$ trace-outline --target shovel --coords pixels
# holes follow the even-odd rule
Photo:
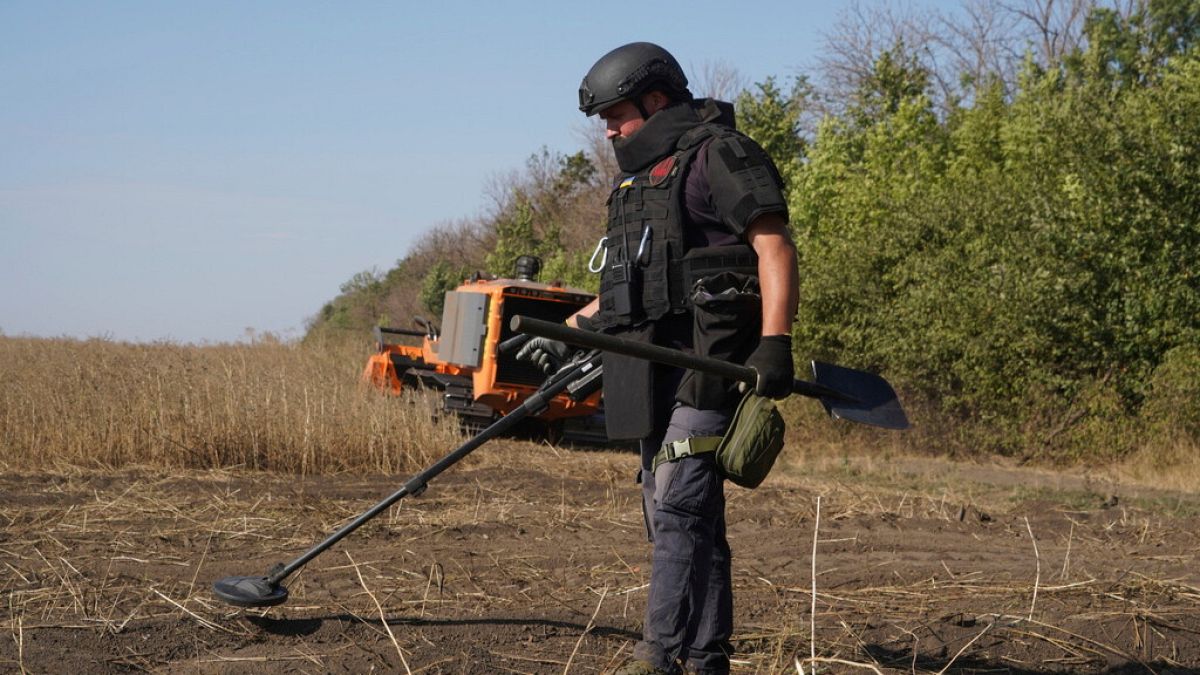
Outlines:
[[[818,399],[831,417],[888,429],[907,429],[909,422],[893,388],[883,377],[867,372],[812,360],[813,381],[794,379],[792,393]],[[750,367],[601,333],[582,330],[517,314],[511,319],[510,326],[513,331],[556,340],[578,346],[643,359],[662,364],[714,374],[753,387],[758,379],[757,371]]]

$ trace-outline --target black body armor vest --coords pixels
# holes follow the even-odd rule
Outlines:
[[[590,322],[598,329],[620,326],[632,326],[688,310],[688,294],[696,280],[723,271],[735,271],[753,276],[757,274],[757,259],[750,246],[740,245],[686,249],[684,235],[686,221],[684,191],[686,170],[709,139],[738,133],[725,125],[702,122],[680,136],[673,152],[640,172],[620,179],[608,199],[608,220],[604,244],[605,260],[601,276],[599,310]]]

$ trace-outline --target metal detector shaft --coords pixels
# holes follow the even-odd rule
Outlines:
[[[397,491],[334,533],[289,564],[271,572],[267,579],[268,584],[275,586],[323,552],[404,497],[421,494],[427,486],[428,482],[488,441],[505,433],[526,417],[544,410],[552,398],[563,391],[578,378],[590,372],[599,365],[599,354],[593,354],[577,363],[574,368],[566,369],[553,375],[550,380],[514,410],[494,422],[478,434],[434,464],[412,477]]]
[[[711,358],[703,357],[656,345],[629,340],[605,334],[571,328],[565,325],[519,315],[512,318],[510,326],[514,331],[545,337],[574,345],[643,359],[672,366],[704,372],[751,385],[756,383],[758,375],[753,368]],[[855,402],[858,398],[818,383],[794,379],[792,393],[815,398]]]

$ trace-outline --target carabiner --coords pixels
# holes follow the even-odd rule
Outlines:
[[[588,270],[592,273],[598,273],[602,272],[607,261],[607,250],[605,247],[607,240],[607,235],[600,238],[588,264]],[[603,256],[598,266],[595,265],[596,256],[603,251]]]
[[[644,266],[645,262],[643,259],[644,255],[649,252],[647,249],[647,244],[651,238],[652,228],[648,225],[644,227],[643,232],[635,260],[638,265]]]

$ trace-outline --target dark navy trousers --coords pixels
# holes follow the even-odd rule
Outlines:
[[[666,428],[641,442],[641,475],[644,513],[649,537],[653,545],[653,561],[642,641],[635,647],[634,655],[672,673],[677,672],[677,661],[686,661],[689,668],[701,673],[728,673],[733,610],[730,549],[726,538],[724,484],[712,453],[665,462],[652,472],[652,460],[663,443],[695,436],[723,435],[733,411],[707,411],[676,404]]]

